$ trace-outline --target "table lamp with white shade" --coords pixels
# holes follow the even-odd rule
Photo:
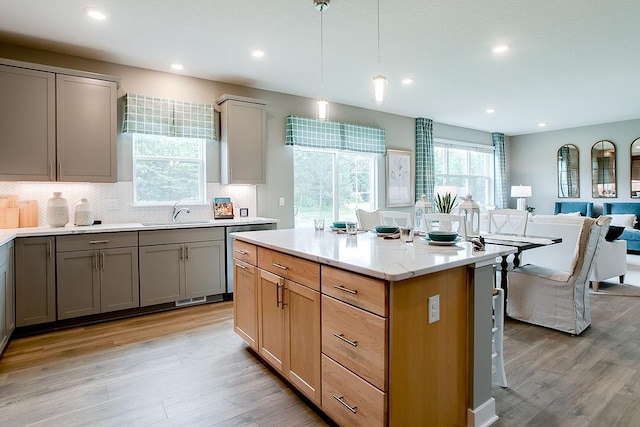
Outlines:
[[[532,186],[527,186],[520,185],[518,186],[511,186],[511,197],[517,197],[517,210],[526,210],[526,198],[532,197]]]

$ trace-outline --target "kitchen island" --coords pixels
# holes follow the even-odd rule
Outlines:
[[[417,238],[411,244],[381,238],[370,232],[352,236],[326,231],[304,230],[271,230],[234,234],[234,273],[236,282],[234,328],[254,351],[324,412],[341,425],[466,425],[473,426],[488,425],[496,420],[495,403],[491,395],[491,291],[495,281],[493,265],[496,257],[515,252],[512,248],[488,244],[482,252],[474,252],[469,242],[460,242],[453,246],[435,246]]]

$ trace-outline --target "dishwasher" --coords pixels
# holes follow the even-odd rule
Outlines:
[[[268,223],[266,224],[254,224],[231,226],[226,227],[226,294],[232,294],[234,288],[233,265],[233,240],[230,234],[234,232],[268,230],[272,230],[277,228],[277,223]]]

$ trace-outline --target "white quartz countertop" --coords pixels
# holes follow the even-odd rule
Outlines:
[[[319,231],[308,229],[284,229],[280,230],[250,231],[230,234],[234,238],[292,255],[355,272],[391,281],[397,281],[465,265],[484,265],[494,262],[496,257],[516,252],[516,248],[498,245],[486,245],[485,251],[473,252],[470,242],[459,242],[452,246],[432,246],[416,235],[413,243],[405,243],[398,239],[385,239],[372,232],[359,233],[355,236],[342,235],[329,230]]]
[[[244,225],[278,223],[277,219],[258,217],[244,217],[246,218],[200,220],[187,222],[179,222],[161,221],[137,223],[122,223],[104,224],[88,226],[80,226],[68,225],[64,227],[54,227],[46,226],[8,229],[0,229],[0,245],[8,242],[18,237],[29,237],[59,235],[90,233],[119,232],[122,231],[145,231],[161,229],[209,227],[226,227]]]

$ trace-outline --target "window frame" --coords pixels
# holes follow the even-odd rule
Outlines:
[[[132,133],[132,144],[131,148],[132,158],[132,174],[133,199],[132,204],[134,207],[153,206],[171,206],[179,200],[153,201],[140,201],[138,198],[138,189],[136,184],[137,172],[137,161],[153,161],[164,160],[170,162],[175,161],[189,163],[193,163],[198,165],[198,199],[179,199],[183,202],[192,205],[208,205],[207,197],[206,166],[206,150],[207,138],[177,137],[137,133]],[[155,138],[153,137],[168,138],[178,140],[185,140],[183,139],[196,140],[198,143],[198,159],[186,157],[174,156],[162,156],[136,155],[136,145],[138,138]]]
[[[476,195],[472,194],[475,202],[486,205],[493,205],[495,201],[495,163],[494,154],[495,148],[491,145],[479,144],[438,138],[434,138],[434,148],[445,148],[444,173],[436,173],[434,170],[434,177],[437,183],[439,178],[443,178],[446,184],[450,178],[465,179],[467,183],[467,192],[469,191],[468,188],[469,179],[485,178],[486,182],[485,184],[489,197],[489,201],[476,200]],[[467,174],[452,174],[448,173],[448,149],[455,149],[467,151]],[[487,170],[490,176],[480,175],[474,175],[470,173],[469,153],[476,152],[487,154]],[[466,196],[466,194],[457,196]]]

